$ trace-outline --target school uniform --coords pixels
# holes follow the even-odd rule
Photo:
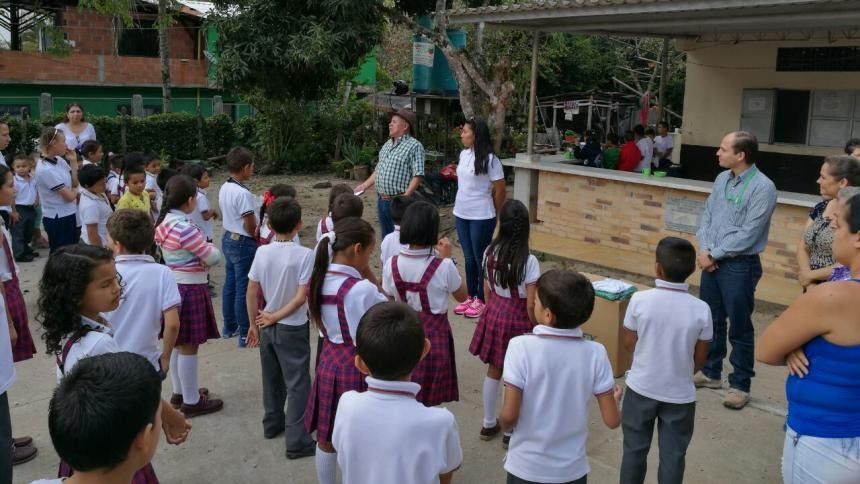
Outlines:
[[[112,169],[108,171],[106,178],[106,194],[109,196],[121,196],[123,192],[121,188],[123,185],[121,176]]]
[[[325,278],[322,289],[321,319],[324,336],[323,345],[316,369],[316,375],[311,391],[305,416],[305,425],[308,432],[317,431],[317,440],[323,442],[331,442],[335,416],[338,402],[343,393],[352,390],[363,391],[366,386],[361,374],[354,365],[355,345],[355,335],[360,319],[372,306],[387,301],[386,296],[378,291],[375,285],[361,277],[360,273],[353,267],[331,263]]]
[[[530,254],[527,260],[524,280],[516,287],[502,288],[495,279],[495,256],[488,249],[484,255],[485,278],[489,281],[492,294],[477,324],[468,350],[483,362],[499,368],[503,367],[506,352],[510,338],[531,332],[532,327],[527,308],[527,286],[536,283],[540,275],[539,264],[535,256]]]
[[[320,220],[317,225],[316,236],[316,242],[318,243],[324,234],[334,230],[334,223],[331,217],[331,212],[325,217]]]
[[[260,329],[260,356],[262,369],[264,414],[263,423],[264,435],[278,435],[282,430],[285,434],[287,451],[299,451],[313,445],[313,440],[304,427],[305,413],[311,385],[310,372],[309,324],[307,316],[307,302],[273,325]],[[258,282],[266,303],[263,309],[267,312],[275,312],[290,302],[303,287],[308,285],[313,268],[313,255],[311,250],[289,241],[284,242],[275,240],[269,244],[258,249],[249,273],[249,281]]]
[[[148,193],[144,191],[139,195],[135,195],[130,191],[126,191],[119,200],[116,205],[116,209],[134,209],[143,211],[149,215],[152,216],[151,207],[151,202]]]
[[[37,163],[35,174],[37,192],[41,204],[43,219],[43,225],[49,239],[50,249],[52,253],[60,247],[78,243],[79,237],[79,232],[77,228],[77,205],[75,201],[65,201],[58,192],[62,188],[72,189],[71,169],[66,160],[59,156],[52,159],[40,159]]]
[[[16,174],[14,177],[14,182],[16,190],[15,206],[20,218],[18,223],[12,226],[11,230],[12,236],[12,247],[14,251],[19,257],[29,254],[33,252],[30,246],[32,240],[37,211],[37,192],[35,180],[33,176],[21,177]]]
[[[2,280],[6,298],[6,304],[18,337],[16,342],[12,347],[12,355],[15,362],[31,359],[37,352],[28,324],[29,320],[25,301],[19,285],[18,271],[10,245],[10,234],[3,223],[0,229],[3,236],[2,248],[4,253],[0,255],[0,280]]]
[[[11,220],[11,215],[12,207],[8,206],[0,206],[0,214],[3,222],[9,225]],[[10,168],[6,162],[5,157],[0,152],[0,164],[8,168],[12,171],[14,176],[14,171]]]
[[[0,298],[0,344],[0,365],[0,475],[9,477],[3,477],[0,482],[12,483],[12,439],[13,439],[8,397],[8,390],[16,380],[16,373],[14,368],[12,347],[4,342],[11,341],[6,313],[2,298]]]
[[[268,226],[268,216],[264,215],[260,225],[259,224],[256,236],[257,242],[260,247],[270,244],[275,239],[275,234]],[[263,311],[267,305],[264,294],[260,290],[257,297],[257,307],[259,311]],[[291,241],[295,244],[301,246],[301,241],[298,232]]]
[[[713,337],[713,322],[708,304],[688,293],[688,284],[674,283],[657,279],[653,289],[637,293],[630,299],[623,326],[638,336],[631,369],[626,378],[627,389],[622,417],[623,439],[623,455],[621,469],[621,482],[645,482],[647,456],[651,445],[655,420],[659,420],[660,463],[658,480],[662,483],[679,483],[683,481],[686,450],[692,437],[694,427],[696,391],[693,379],[695,346],[700,341],[711,341]]]
[[[155,242],[161,249],[165,265],[174,273],[182,303],[180,309],[180,330],[176,341],[177,345],[197,345],[205,343],[208,339],[220,338],[207,282],[208,268],[220,262],[222,253],[212,244],[206,241],[202,231],[190,222],[186,214],[177,210],[171,210],[155,231]]]
[[[82,358],[123,351],[113,339],[113,329],[105,322],[95,321],[81,315],[81,327],[73,333],[68,335],[64,341],[60,353],[56,358],[58,383]],[[148,464],[135,473],[132,484],[159,484],[151,464]],[[70,477],[73,473],[73,469],[62,460],[59,465],[58,477],[63,478]]]
[[[339,402],[332,443],[337,450],[337,458],[341,471],[343,484],[388,483],[430,484],[439,482],[439,476],[456,470],[462,464],[462,452],[456,420],[448,409],[426,407],[414,399],[421,386],[413,382],[387,381],[366,377],[367,392],[351,391],[344,393]]]
[[[210,207],[206,191],[198,187],[196,196],[197,206],[196,210],[189,215],[190,220],[202,230],[205,236],[207,241],[212,242],[214,239],[214,223],[212,218],[205,220],[202,214],[210,210]]]
[[[104,315],[112,323],[115,341],[121,350],[139,354],[151,362],[156,370],[161,369],[159,360],[162,354],[158,341],[162,326],[162,315],[171,309],[180,307],[182,302],[175,276],[169,268],[156,262],[151,256],[143,254],[119,255],[115,257],[116,269],[124,285],[123,291],[124,295],[117,309]]]
[[[560,483],[576,481],[586,476],[590,470],[586,453],[586,443],[588,431],[588,403],[594,397],[614,392],[614,380],[606,349],[599,343],[583,339],[582,329],[559,329],[538,324],[530,334],[512,338],[505,355],[503,378],[505,385],[520,390],[523,394],[519,417],[512,435],[504,468],[510,474],[521,480],[545,483]]]
[[[158,186],[157,181],[158,174],[155,174],[145,171],[145,191],[155,193],[155,197],[152,201],[151,210],[153,213],[153,219],[157,218],[161,208],[163,194],[161,188]]]
[[[394,225],[394,230],[391,234],[386,235],[381,243],[380,252],[380,258],[383,265],[392,257],[400,253],[404,249],[408,249],[408,244],[404,244],[400,243],[400,225]]]
[[[113,213],[110,204],[105,195],[94,194],[88,190],[82,190],[79,202],[78,212],[81,224],[81,239],[85,244],[92,245],[87,227],[88,225],[95,224],[97,228],[98,235],[101,240],[101,246],[106,248],[108,232],[106,225],[108,220]]]
[[[412,380],[422,387],[417,396],[418,401],[428,406],[435,406],[446,402],[459,400],[459,396],[453,335],[447,314],[449,295],[458,290],[463,281],[451,259],[442,259],[428,253],[433,249],[405,249],[385,262],[383,269],[383,290],[396,300],[406,302],[417,311],[427,337],[431,343],[431,349],[424,359],[420,361],[413,372]]]
[[[240,182],[231,177],[222,186],[219,192],[219,203],[224,231],[222,239],[222,248],[225,260],[225,279],[222,297],[222,310],[225,332],[232,333],[238,330],[241,339],[246,336],[250,323],[248,319],[246,304],[246,296],[248,281],[248,274],[258,245],[253,233],[248,233],[244,226],[244,216],[253,215],[255,219],[255,226],[260,224],[256,214],[256,201],[252,192]],[[240,346],[244,342],[240,339]]]

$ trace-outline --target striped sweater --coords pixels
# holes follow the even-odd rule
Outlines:
[[[215,265],[221,261],[221,252],[211,243],[207,242],[202,231],[190,221],[187,214],[173,209],[156,229],[155,236],[155,242],[161,249],[165,264],[173,271],[178,284],[206,284],[208,267]]]

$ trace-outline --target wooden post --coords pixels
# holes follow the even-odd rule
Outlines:
[[[538,64],[539,32],[534,33],[533,45],[529,99],[528,129],[527,146],[527,155],[531,158],[534,154],[535,127],[536,107],[536,98],[537,78]]]
[[[120,110],[121,116],[120,122],[121,124],[121,133],[120,131],[121,139],[121,149],[124,154],[128,152],[127,136],[128,116],[128,112],[126,107],[122,106]]]

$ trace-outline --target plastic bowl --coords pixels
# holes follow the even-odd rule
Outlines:
[[[662,178],[667,176],[667,172],[665,171],[654,171],[653,174],[654,177]]]

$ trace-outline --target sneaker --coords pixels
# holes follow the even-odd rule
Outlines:
[[[169,402],[174,409],[180,409],[183,403],[183,398],[181,394],[173,393],[171,397]],[[208,396],[209,392],[208,388],[202,387],[198,390],[201,397]]]
[[[466,300],[456,306],[453,310],[454,314],[463,315],[467,309],[471,306],[473,300],[473,296],[468,296]]]
[[[503,437],[502,441],[502,445],[505,450],[508,450],[511,436],[510,434],[504,434]]]
[[[240,335],[238,339],[238,343],[237,344],[238,348],[245,348],[247,347],[246,336],[242,336]]]
[[[481,441],[488,441],[498,435],[501,431],[500,425],[497,420],[495,424],[492,428],[481,427],[480,436]]]
[[[734,388],[730,388],[723,400],[723,405],[727,408],[735,410],[743,409],[750,401],[750,394]]]
[[[230,330],[229,331],[226,327],[222,327],[221,332],[222,338],[224,339],[228,339],[234,337],[238,335],[238,329]]]
[[[13,438],[13,443],[14,447],[25,447],[30,445],[34,442],[33,441],[32,437],[28,436],[23,436],[25,437]]]
[[[474,298],[470,306],[466,310],[463,315],[468,318],[476,318],[480,317],[483,312],[485,308],[485,304],[478,298]]]
[[[703,372],[699,371],[694,376],[694,383],[696,388],[703,388],[720,389],[722,388],[722,384],[721,380],[717,379],[712,379],[706,376]]]
[[[194,405],[182,404],[180,410],[184,415],[188,419],[195,417],[213,413],[220,411],[223,407],[223,401],[220,399],[213,399],[208,396],[201,396],[199,402]]]
[[[14,466],[22,464],[31,461],[36,458],[38,451],[36,447],[31,444],[26,446],[18,447],[13,447],[12,464]]]
[[[314,440],[309,445],[301,449],[294,451],[286,450],[286,459],[293,460],[306,457],[314,456],[316,452],[317,444]]]

